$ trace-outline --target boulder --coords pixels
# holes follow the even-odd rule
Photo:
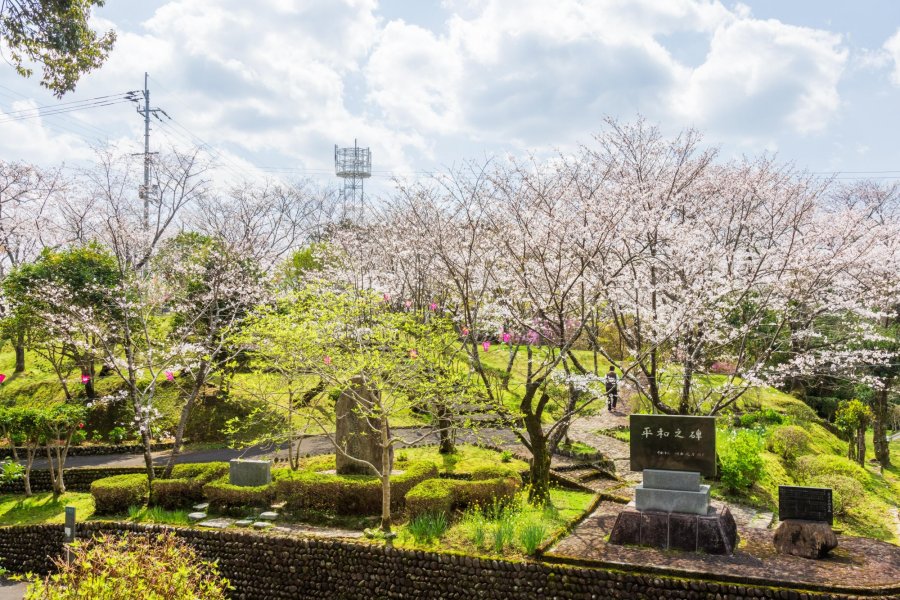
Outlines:
[[[774,534],[774,544],[777,551],[781,553],[813,559],[825,558],[838,544],[837,537],[829,524],[824,522],[797,520],[788,519],[781,522]]]
[[[381,437],[381,420],[365,416],[372,413],[371,409],[380,398],[380,392],[369,388],[361,375],[352,379],[349,387],[342,392],[336,403],[336,442],[348,455],[369,462],[383,472]],[[353,461],[342,452],[336,452],[336,470],[338,474],[361,474],[378,475],[370,468]],[[386,467],[389,472],[393,464],[393,452],[391,451]]]

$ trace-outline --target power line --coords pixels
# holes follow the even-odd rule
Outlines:
[[[91,104],[45,111],[46,112],[39,112],[35,114],[23,115],[4,119],[0,117],[0,123],[4,123],[20,121],[73,112],[89,109],[110,106],[129,102],[129,100],[123,98],[118,100],[98,102]]]

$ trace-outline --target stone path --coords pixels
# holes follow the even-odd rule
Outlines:
[[[25,583],[13,582],[0,578],[0,600],[21,600],[24,596],[27,586]]]

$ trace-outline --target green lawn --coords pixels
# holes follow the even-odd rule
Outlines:
[[[77,520],[86,520],[94,514],[94,502],[92,496],[88,493],[69,492],[54,500],[52,493],[39,493],[27,498],[22,495],[0,495],[0,526],[17,525],[26,525],[50,523],[65,523],[65,506],[75,506]]]

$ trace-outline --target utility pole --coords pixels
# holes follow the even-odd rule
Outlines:
[[[149,74],[145,71],[144,82],[144,87],[142,92],[143,98],[143,105],[136,106],[136,111],[144,117],[144,151],[143,155],[144,165],[144,174],[143,183],[140,188],[139,192],[139,196],[143,201],[143,228],[145,232],[149,230],[149,207],[150,197],[152,190],[150,184],[150,163],[151,159],[150,144],[150,116],[152,115],[159,119],[158,113],[167,114],[161,108],[150,108]],[[134,102],[137,99],[131,98]]]

